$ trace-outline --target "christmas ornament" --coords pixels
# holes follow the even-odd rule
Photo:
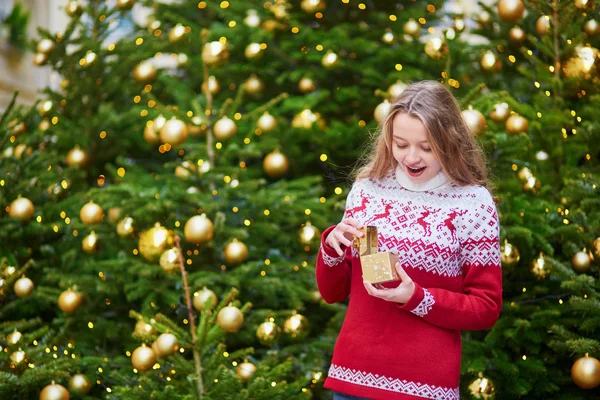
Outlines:
[[[238,331],[241,327],[243,323],[244,318],[242,313],[237,307],[229,305],[220,310],[217,316],[217,323],[224,331],[229,332],[234,332]]]
[[[533,177],[528,178],[523,184],[523,190],[532,192],[533,194],[537,194],[541,186],[541,182],[535,177],[531,176]]]
[[[547,159],[551,157],[544,151],[537,151],[539,152],[535,153],[535,159],[539,161],[544,161],[549,160]]]
[[[225,45],[218,41],[208,42],[203,48],[202,53],[202,61],[208,65],[213,65],[218,63],[227,59],[229,55]]]
[[[35,208],[32,202],[27,198],[23,197],[19,197],[10,203],[9,216],[13,218],[19,219],[23,221],[26,221],[32,218],[34,214]]]
[[[299,128],[307,129],[311,129],[314,123],[317,122],[321,127],[323,124],[319,113],[314,113],[309,109],[305,109],[299,113],[299,114],[295,115],[292,121],[292,127]]]
[[[471,394],[474,398],[479,399],[485,400],[489,399],[493,399],[495,390],[494,386],[490,380],[486,378],[481,374],[479,374],[479,377],[472,382],[468,387]]]
[[[151,369],[154,365],[156,363],[157,357],[151,348],[142,345],[134,350],[132,354],[131,359],[133,367],[139,371],[147,371]]]
[[[139,336],[151,335],[155,333],[156,333],[156,331],[152,325],[148,324],[142,320],[138,320],[134,329],[134,334],[138,335]]]
[[[550,29],[550,17],[546,15],[542,15],[544,16],[539,17],[537,21],[536,22],[536,31],[540,37],[548,33]]]
[[[309,251],[319,245],[320,245],[321,236],[321,232],[309,222],[306,222],[301,228],[298,233],[298,239],[300,243],[303,247],[305,251]]]
[[[248,27],[255,28],[259,26],[261,21],[259,16],[258,15],[256,10],[252,9],[251,9],[247,11],[247,15],[244,20],[244,24],[248,26]]]
[[[592,246],[592,252],[593,256],[598,258],[599,260],[600,258],[600,237],[599,237],[595,239]]]
[[[164,126],[160,130],[160,138],[163,143],[168,143],[173,146],[177,146],[183,143],[187,140],[188,134],[188,130],[187,126],[184,122],[176,118],[172,118],[165,122]]]
[[[375,120],[379,123],[382,123],[385,119],[388,114],[391,107],[391,103],[386,99],[376,107],[374,111],[374,116]]]
[[[16,328],[15,330],[8,335],[7,334],[6,340],[9,344],[13,345],[19,342],[22,337],[22,334]]]
[[[89,380],[85,375],[81,374],[75,374],[70,378],[68,386],[69,386],[69,390],[80,393],[85,394],[89,392],[91,388],[91,384]]]
[[[585,79],[590,79],[596,70],[595,65],[598,54],[598,49],[587,46],[577,46],[575,49],[575,56],[567,60],[563,66],[563,70],[566,76],[570,78]]]
[[[465,22],[463,18],[457,17],[455,18],[454,19],[454,24],[453,26],[455,31],[458,32],[463,32],[465,28]]]
[[[238,264],[243,262],[247,260],[248,254],[248,249],[246,245],[242,242],[237,240],[238,239],[234,239],[226,245],[224,251],[225,258],[227,263],[232,264]]]
[[[8,128],[12,130],[11,131],[10,134],[16,137],[21,135],[21,134],[25,133],[26,129],[26,126],[24,122],[20,122],[15,119],[8,124]]]
[[[473,135],[479,135],[486,127],[486,122],[485,118],[482,113],[477,110],[473,109],[471,105],[467,110],[462,110],[462,116],[470,130]]]
[[[195,173],[197,170],[195,164],[191,163],[188,161],[183,161],[180,166],[177,166],[175,170],[175,174],[177,177],[184,178],[188,177],[192,174],[190,173]]]
[[[157,338],[155,342],[155,347],[158,352],[156,355],[161,358],[164,358],[170,355],[179,350],[178,340],[173,334],[169,333],[163,333]]]
[[[515,135],[521,133],[526,133],[528,129],[528,121],[523,117],[516,114],[512,114],[506,121],[506,130],[509,135]]]
[[[80,60],[80,65],[85,68],[95,64],[98,59],[97,54],[91,51],[88,51],[85,56],[85,57]]]
[[[207,129],[206,120],[203,116],[199,115],[201,116],[195,116],[191,118],[193,125],[188,125],[189,133],[193,136],[197,136],[202,134],[206,132]]]
[[[247,59],[257,59],[263,56],[263,47],[260,43],[251,43],[246,46],[244,54]]]
[[[573,256],[572,261],[572,265],[574,270],[580,273],[585,273],[590,269],[591,263],[591,259],[586,251],[579,251]]]
[[[191,28],[189,27],[183,26],[182,24],[178,23],[170,30],[169,35],[169,39],[171,43],[176,43],[182,41],[187,35],[191,30]]]
[[[392,98],[395,98],[401,95],[408,86],[408,85],[403,82],[399,81],[397,81],[388,88],[388,92]]]
[[[335,67],[339,64],[339,60],[337,54],[331,51],[328,51],[323,57],[321,61],[322,65],[326,68],[331,69]]]
[[[257,123],[257,127],[263,132],[267,133],[273,131],[276,127],[276,121],[274,117],[267,112],[264,112],[262,116],[258,119]]]
[[[109,221],[113,224],[118,223],[121,219],[122,209],[119,207],[111,207],[108,211],[108,217]]]
[[[206,82],[202,83],[202,91],[206,93],[207,87],[209,92],[213,95],[217,94],[220,90],[220,84],[216,78],[215,76],[209,76],[208,81],[208,86]]]
[[[388,31],[384,33],[381,39],[382,41],[383,42],[387,44],[392,44],[395,42],[395,38],[394,34],[390,31]]]
[[[134,5],[135,4],[135,0],[116,0],[116,7],[121,10],[123,11],[127,11],[131,9]]]
[[[160,258],[159,262],[161,267],[166,273],[171,274],[175,274],[180,272],[180,267],[179,263],[178,258],[179,253],[177,247],[172,248],[167,250],[163,252]]]
[[[576,385],[584,389],[593,389],[600,385],[600,361],[594,357],[590,357],[586,354],[585,356],[578,359],[573,365],[571,371],[571,375],[573,380]]]
[[[76,145],[73,149],[69,151],[67,155],[66,160],[67,165],[74,167],[81,167],[85,165],[88,161],[88,157],[86,152],[80,149],[79,145]]]
[[[269,346],[275,344],[279,336],[280,329],[274,322],[266,321],[259,325],[256,331],[256,335],[260,343],[264,345]]]
[[[284,333],[294,339],[301,340],[308,335],[308,319],[300,314],[295,314],[286,319],[283,325],[283,329]]]
[[[33,57],[33,61],[34,65],[38,66],[42,66],[48,63],[48,55],[43,53],[36,53]]]
[[[36,49],[38,53],[46,54],[47,55],[53,52],[55,48],[56,45],[54,41],[47,38],[44,38],[37,43]]]
[[[498,123],[506,121],[510,114],[510,110],[508,104],[506,103],[498,103],[494,105],[494,110],[490,113],[490,117],[493,121]]]
[[[184,68],[188,66],[189,66],[189,59],[186,53],[179,53],[177,56],[177,66],[180,67]]]
[[[139,251],[143,257],[150,261],[155,261],[167,248],[172,246],[174,242],[173,232],[163,227],[157,222],[153,227],[146,231],[141,233],[138,244]]]
[[[59,384],[56,384],[53,380],[51,384],[44,387],[40,394],[40,400],[70,400],[70,395],[66,388]]]
[[[71,313],[77,310],[83,300],[81,295],[77,292],[70,289],[65,290],[67,291],[62,292],[58,299],[58,305],[61,310],[66,313]]]
[[[498,72],[502,69],[502,65],[500,61],[497,57],[492,51],[489,50],[485,52],[480,61],[480,64],[483,70],[490,72]]]
[[[160,137],[159,135],[154,128],[152,121],[148,121],[144,128],[144,131],[143,136],[145,141],[150,144],[156,144],[160,143]]]
[[[34,150],[30,147],[28,147],[24,144],[22,143],[18,145],[17,145],[14,150],[14,156],[17,158],[21,158],[25,153],[25,156],[29,156],[32,152]]]
[[[117,232],[120,237],[123,238],[131,237],[135,231],[135,223],[132,217],[126,217],[117,224]]]
[[[530,169],[526,167],[522,167],[517,174],[518,177],[521,182],[525,182],[529,179],[533,177],[533,175]]]
[[[88,225],[93,225],[99,223],[102,219],[104,215],[102,208],[91,200],[81,208],[80,213],[80,218],[82,222]]]
[[[525,8],[522,0],[499,0],[497,7],[500,18],[508,22],[515,22],[523,16]]]
[[[415,19],[411,18],[404,24],[403,29],[404,33],[414,38],[418,38],[420,36],[421,26]]]
[[[520,259],[520,255],[518,249],[513,245],[506,240],[505,240],[503,245],[500,249],[500,256],[503,266],[507,267],[511,267],[517,264]]]
[[[251,379],[254,374],[256,370],[256,366],[253,364],[247,361],[244,362],[239,364],[236,368],[236,374],[242,382],[246,382]]]
[[[516,45],[518,45],[522,43],[526,38],[526,34],[524,30],[518,26],[515,26],[509,30],[509,38],[512,43]]]
[[[19,349],[19,350],[14,352],[10,354],[10,358],[13,363],[15,364],[19,364],[27,361],[27,356],[25,352],[20,348]]]
[[[263,81],[258,77],[254,74],[252,74],[244,83],[244,91],[251,95],[255,95],[259,94],[263,91],[264,87]]]
[[[51,112],[53,108],[53,104],[51,100],[46,100],[40,104],[39,111],[40,116],[44,117],[49,115]]]
[[[277,21],[273,20],[268,20],[263,23],[263,27],[265,31],[269,32],[273,32],[277,30],[283,30],[286,26],[282,24]],[[273,8],[275,7],[271,7],[271,11]]]
[[[576,8],[583,9],[584,9],[589,5],[588,0],[574,0],[574,4]]]
[[[600,31],[600,24],[594,19],[592,19],[587,21],[584,25],[584,30],[587,35],[591,37],[596,36]]]
[[[428,40],[425,44],[424,50],[427,55],[431,58],[435,60],[439,60],[445,57],[448,52],[448,48],[443,38],[437,37],[433,37]]]
[[[311,292],[311,297],[312,301],[316,302],[320,302],[322,299],[322,295],[321,295],[319,290],[313,290],[315,291]]]
[[[289,167],[289,163],[287,157],[283,154],[278,151],[279,150],[274,150],[265,157],[263,161],[263,168],[268,175],[273,178],[278,178],[284,175],[288,171]]]
[[[315,90],[317,88],[311,78],[303,77],[299,82],[298,86],[300,91],[304,93],[307,93]]]
[[[133,72],[133,76],[136,82],[143,84],[147,84],[153,82],[157,75],[157,70],[154,65],[147,61],[143,61],[134,67]]]
[[[66,11],[69,16],[73,17],[81,15],[83,13],[83,9],[79,0],[69,0],[69,2],[66,7]]]
[[[308,13],[313,14],[326,9],[326,4],[324,0],[302,0],[301,4],[301,8]]]
[[[541,278],[545,278],[545,276],[549,273],[548,269],[545,265],[545,260],[543,256],[543,253],[540,253],[538,257],[539,258],[534,259],[534,260],[531,265],[531,271],[533,275],[535,275],[538,279]]]
[[[224,141],[229,139],[235,135],[237,131],[237,126],[234,121],[229,118],[225,116],[220,119],[215,123],[213,128],[215,136],[218,140]]]
[[[212,239],[214,233],[213,228],[213,224],[211,220],[204,214],[191,217],[186,223],[184,229],[184,234],[188,242],[195,244],[202,244]]]
[[[14,283],[14,287],[13,287],[15,294],[19,297],[26,297],[30,295],[33,291],[34,289],[34,283],[28,278],[23,276],[23,277],[19,279]]]
[[[198,311],[202,311],[206,309],[209,310],[213,308],[217,305],[217,297],[214,292],[204,287],[203,289],[195,293],[194,292],[193,303],[194,308]]]
[[[491,23],[492,19],[490,14],[486,11],[481,11],[478,15],[478,20],[477,18],[478,23],[482,26],[485,26]]]

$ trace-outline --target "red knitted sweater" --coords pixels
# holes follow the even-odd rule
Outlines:
[[[343,393],[371,399],[459,399],[459,385],[461,350],[461,330],[479,330],[491,328],[500,314],[502,293],[499,242],[499,226],[496,207],[487,189],[481,186],[456,186],[448,181],[430,190],[411,191],[400,184],[406,177],[397,176],[397,171],[378,181],[363,179],[356,182],[347,198],[345,217],[353,217],[364,225],[376,225],[379,232],[379,250],[397,253],[402,266],[415,283],[415,293],[405,305],[389,302],[369,295],[363,284],[360,259],[353,248],[347,247],[341,257],[324,242],[334,225],[323,233],[316,269],[317,284],[323,299],[329,303],[340,302],[350,297],[344,323],[336,343],[325,387]],[[397,282],[384,285],[388,287],[398,286]]]

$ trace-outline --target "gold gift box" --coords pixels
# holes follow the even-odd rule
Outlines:
[[[389,252],[378,252],[378,234],[377,227],[373,226],[362,226],[361,230],[364,236],[362,238],[354,237],[353,247],[358,251],[360,256],[363,276],[363,279],[373,284],[383,283],[400,280],[395,265],[398,260],[397,255]]]

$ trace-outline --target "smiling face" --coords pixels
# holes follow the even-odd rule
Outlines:
[[[442,168],[441,164],[435,155],[429,142],[429,136],[426,128],[421,120],[406,113],[400,112],[394,117],[392,125],[392,141],[393,155],[395,159],[404,171],[414,183],[424,183],[438,174]]]

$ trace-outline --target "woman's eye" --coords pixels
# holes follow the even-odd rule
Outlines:
[[[424,151],[429,152],[432,150],[428,148],[423,148]]]
[[[407,147],[406,145],[397,145],[398,148],[403,149]]]

